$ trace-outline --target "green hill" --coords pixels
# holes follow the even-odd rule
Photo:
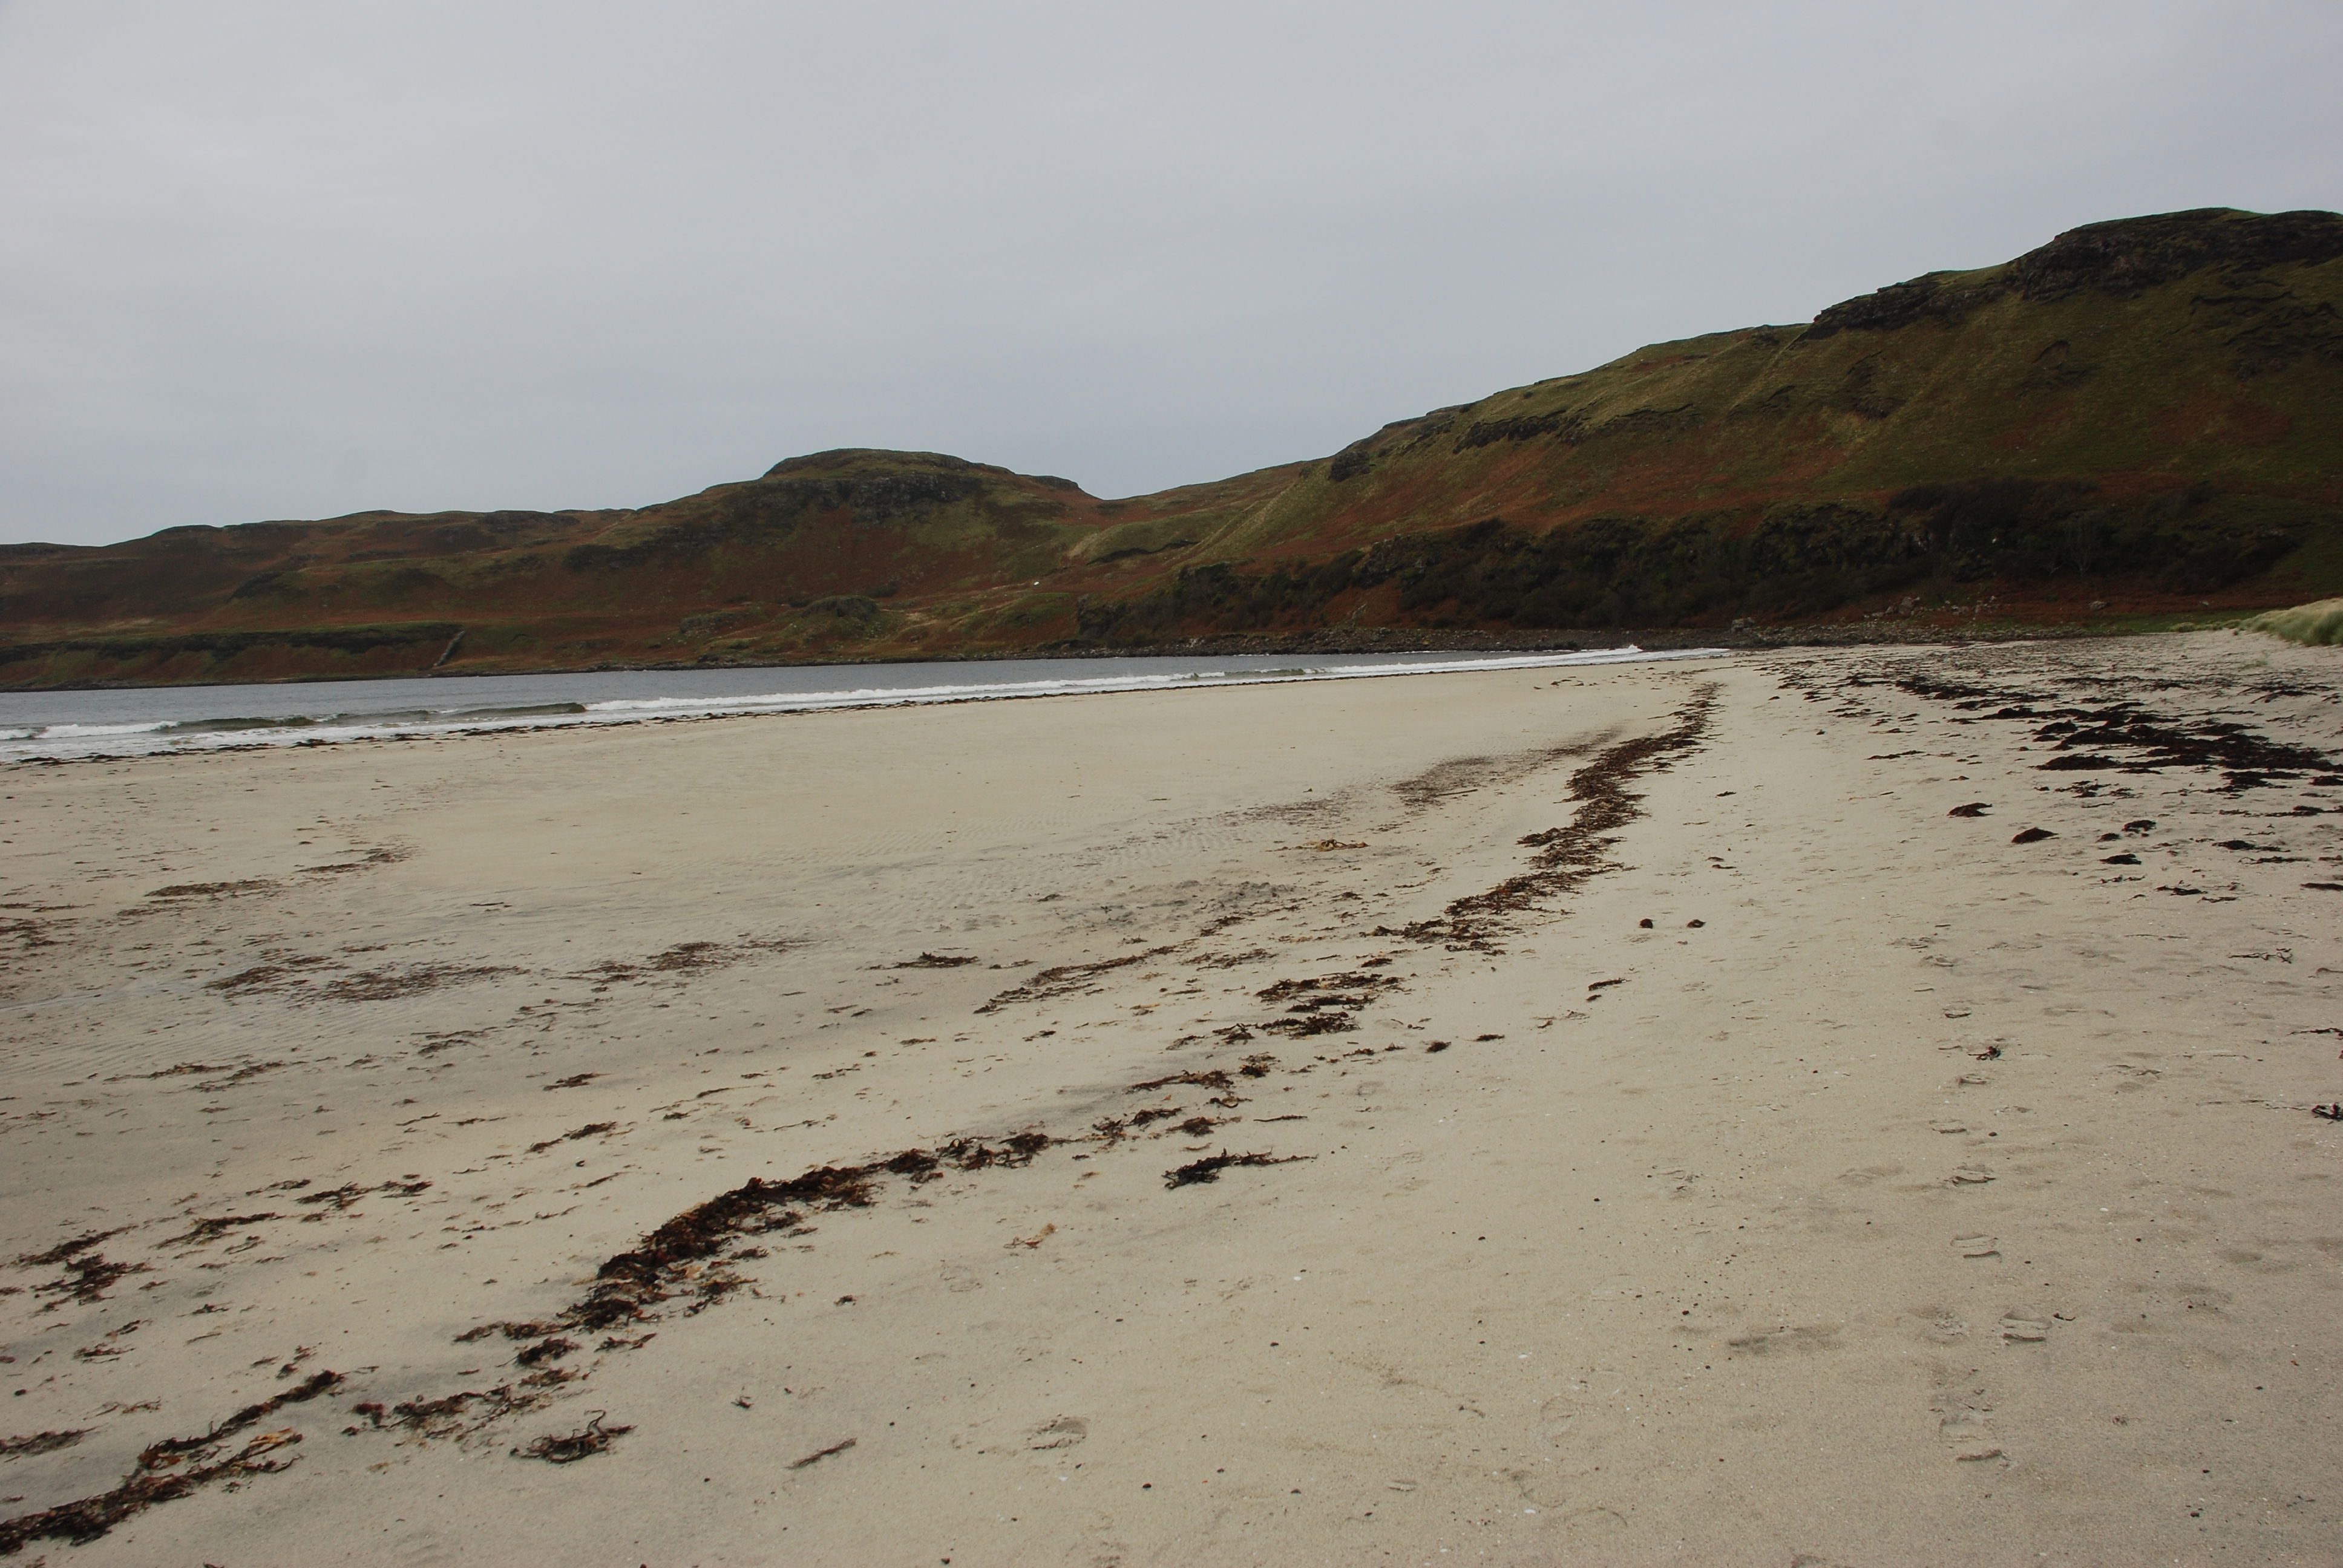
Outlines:
[[[1842,621],[1937,625],[1956,615],[2027,625],[2298,603],[2343,588],[2343,216],[2210,210],[2091,225],[1998,267],[1929,275],[1827,308],[1806,326],[1758,327],[1654,346],[1605,366],[1396,422],[1327,457],[1121,501],[1100,501],[1070,484],[935,455],[846,450],[787,460],[761,477],[639,511],[357,516],[323,522],[175,529],[109,548],[0,547],[0,685],[207,679],[941,655],[1170,644],[1205,636],[1361,636],[1375,627],[1540,633]]]

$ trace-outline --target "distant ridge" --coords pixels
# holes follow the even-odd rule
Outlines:
[[[2087,225],[1997,267],[1929,274],[1827,307],[1805,326],[1759,327],[1648,347],[1608,365],[1396,421],[1329,456],[1121,501],[951,455],[843,449],[783,459],[759,477],[640,510],[354,515],[323,521],[178,528],[109,547],[0,546],[0,687],[319,678],[553,668],[757,663],[1176,646],[1201,639],[1386,647],[1393,639],[1548,639],[1668,628],[1745,633],[1791,622],[1860,633],[2080,622],[2292,604],[2343,591],[2343,216],[2206,209]]]

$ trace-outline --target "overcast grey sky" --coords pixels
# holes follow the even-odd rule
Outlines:
[[[1646,342],[1763,321],[1801,321],[1833,301],[1922,271],[2000,261],[2085,221],[2196,206],[2343,208],[2343,5],[2330,0],[1545,4],[1048,4],[529,0],[0,0],[0,539],[101,543],[170,526],[397,508],[643,505],[759,472],[783,456],[849,444],[946,450],[1125,495],[1325,453],[1389,419],[1604,361]]]

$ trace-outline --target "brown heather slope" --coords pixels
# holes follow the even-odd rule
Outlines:
[[[970,655],[1167,645],[1211,636],[1373,645],[1390,630],[1552,638],[1578,631],[1845,621],[1881,626],[2036,625],[2291,603],[2343,589],[2343,216],[2208,210],[2090,225],[2002,266],[1917,278],[1826,309],[1808,326],[1752,327],[1652,347],[1603,367],[1394,423],[1325,458],[1121,501],[1098,501],[1071,484],[936,455],[848,450],[786,460],[760,478],[637,511],[357,516],[323,522],[178,528],[106,548],[0,547],[0,687]]]

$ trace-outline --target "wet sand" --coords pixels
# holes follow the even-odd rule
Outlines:
[[[1,775],[0,1267],[1,1543],[50,1563],[1102,1563],[2333,1561],[2343,1482],[2333,1343],[2343,1258],[2342,1127],[2314,1113],[2343,1090],[2343,668],[2333,651],[2214,634],[2090,644],[1776,653],[1721,660],[777,717],[10,769]]]

